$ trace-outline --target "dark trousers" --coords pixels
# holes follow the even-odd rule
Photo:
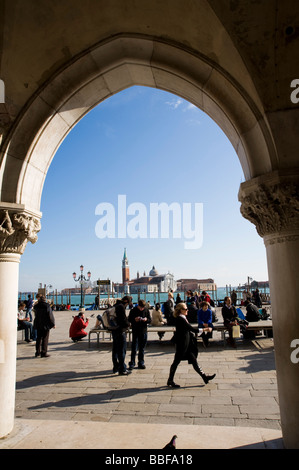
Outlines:
[[[205,373],[202,370],[198,364],[196,356],[191,352],[188,355],[188,362],[191,363],[194,369],[201,377],[205,377]],[[169,381],[173,381],[176,370],[178,366],[182,359],[181,355],[179,355],[175,354],[174,360],[170,368]]]
[[[74,341],[72,342],[77,342],[86,337],[87,334],[81,334],[83,335],[79,335],[75,337],[70,338]]]
[[[24,329],[25,331],[25,341],[29,341],[30,339],[34,339],[33,334],[33,330],[32,323],[28,322],[30,321],[23,320],[22,321],[18,321],[18,329],[20,330]]]
[[[144,352],[147,341],[147,332],[139,331],[134,331],[133,329],[132,336],[131,356],[131,360],[129,363],[130,368],[135,366],[135,362],[137,351],[138,349],[138,365],[144,365]]]
[[[125,365],[126,347],[126,333],[118,330],[112,330],[112,336],[113,340],[112,353],[113,369],[115,373],[117,371],[121,372],[125,372],[127,368],[126,363]]]
[[[212,338],[212,334],[214,333],[211,332],[204,332],[200,335],[205,345],[207,345],[209,341],[210,338]]]
[[[230,341],[234,342],[234,340],[232,336],[232,329],[233,323],[227,320],[225,321],[224,322],[224,326],[226,327],[229,334],[229,337]]]
[[[47,354],[48,346],[49,335],[50,331],[48,330],[37,330],[36,347],[36,354],[43,356]]]

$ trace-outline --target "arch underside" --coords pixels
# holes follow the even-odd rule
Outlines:
[[[1,174],[1,202],[22,204],[34,211],[39,211],[43,186],[49,165],[61,143],[76,123],[94,107],[104,100],[116,93],[134,85],[153,87],[178,95],[206,112],[222,129],[232,144],[240,160],[245,180],[273,171],[273,156],[271,136],[265,120],[255,104],[244,91],[230,76],[210,61],[176,45],[147,38],[120,36],[95,46],[74,59],[39,90],[19,119],[6,141],[2,155]]]

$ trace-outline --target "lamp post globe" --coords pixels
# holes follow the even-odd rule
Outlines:
[[[80,274],[76,280],[76,272],[73,272],[73,278],[75,282],[80,282],[81,292],[81,298],[80,305],[80,309],[84,307],[83,296],[83,282],[86,281],[90,281],[91,276],[91,272],[89,270],[87,274],[88,278],[85,277],[83,273],[84,266],[82,264],[80,267]]]

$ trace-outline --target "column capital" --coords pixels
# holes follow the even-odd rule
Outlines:
[[[249,220],[254,224],[259,235],[264,238],[265,245],[281,242],[299,240],[299,169],[291,169],[293,170],[276,171],[253,179],[241,184],[238,196],[241,205],[240,210],[243,217]]]
[[[37,234],[41,228],[40,219],[41,213],[38,214],[26,209],[23,205],[0,203],[0,255],[11,254],[23,254],[28,241],[35,243],[38,239]]]

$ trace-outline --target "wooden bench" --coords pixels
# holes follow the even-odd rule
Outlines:
[[[272,320],[263,320],[256,322],[250,322],[247,327],[247,331],[262,330],[272,330]],[[96,329],[94,328],[89,331],[88,336],[88,342],[89,348],[91,343],[91,335],[96,334],[97,336],[97,347],[99,347],[99,338],[102,334],[102,340],[105,341],[105,333],[109,333],[111,341],[111,331],[106,329]],[[158,332],[165,333],[169,332],[174,333],[175,331],[175,326],[154,326],[148,325],[148,333],[153,332],[160,333]],[[222,322],[213,323],[214,331],[219,331],[221,334],[221,338],[225,347],[225,334],[228,330],[227,329]],[[128,339],[128,343],[131,343],[132,329],[127,330]],[[192,326],[197,327],[197,324],[192,324]]]
[[[264,330],[272,330],[272,320],[263,320],[256,322],[250,322],[247,327],[247,331]],[[148,325],[148,332],[175,332],[175,326],[157,326],[157,327]],[[225,346],[225,333],[228,331],[226,326],[224,326],[223,322],[217,322],[213,324],[213,331],[219,331],[221,334],[221,338]],[[129,342],[131,339],[131,330],[129,330]],[[193,327],[197,327],[197,324],[192,324]]]
[[[246,331],[257,331],[264,330],[262,331],[272,330],[272,320],[260,320],[262,321],[254,322],[250,322],[247,326]],[[223,341],[225,347],[225,333],[229,331],[228,330],[224,325],[222,322],[217,323],[213,324],[214,328],[214,331],[218,331],[221,332],[222,341]]]
[[[93,328],[89,331],[88,336],[88,343],[90,348],[91,340],[91,335],[97,335],[97,347],[99,347],[99,344],[100,336],[102,336],[102,340],[105,340],[105,333],[107,333],[110,335],[109,339],[111,340],[112,335],[110,330],[101,328],[99,329]],[[166,333],[167,332],[172,332],[172,334],[175,330],[175,326],[166,326],[168,325],[162,326],[153,326],[149,325],[148,328],[148,333],[151,332],[162,332]],[[131,328],[127,330],[128,339],[128,343],[131,343],[132,335],[132,330]]]
[[[97,347],[99,347],[99,339],[100,335],[102,335],[102,339],[104,342],[105,338],[105,333],[108,333],[110,336],[110,340],[111,338],[111,331],[107,330],[108,329],[98,328],[93,328],[89,331],[88,336],[88,344],[90,348],[91,340],[91,335],[96,334],[97,336]]]

